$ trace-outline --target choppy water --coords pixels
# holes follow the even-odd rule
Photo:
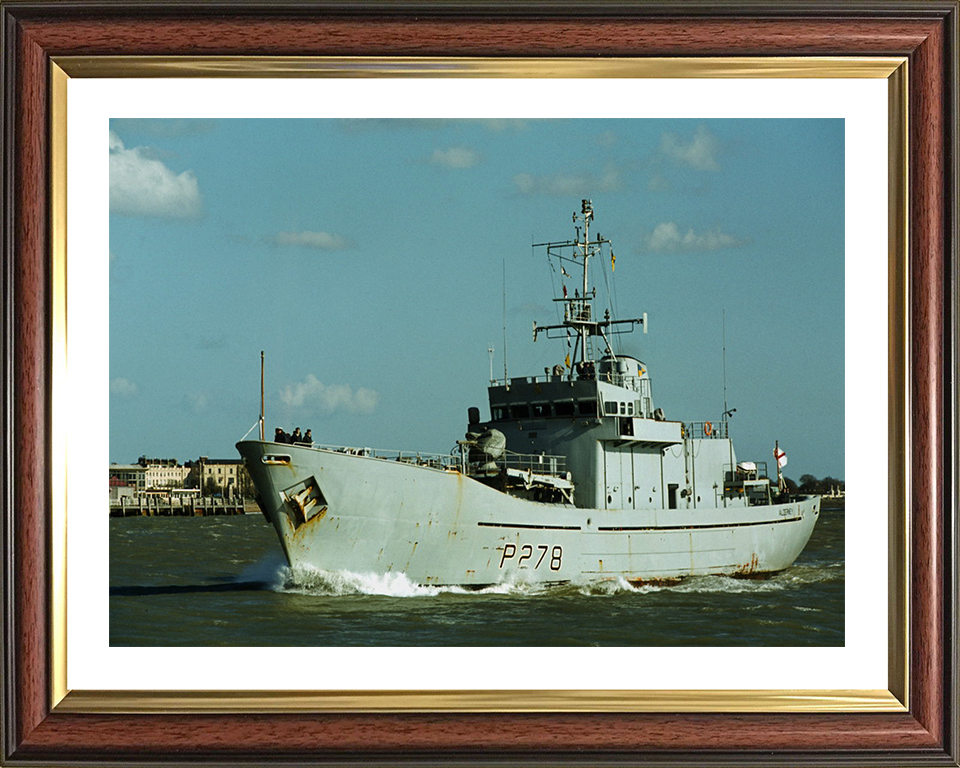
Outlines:
[[[234,517],[163,518],[111,518],[110,523],[110,645],[139,646],[712,646],[842,646],[844,642],[844,510],[826,508],[805,551],[791,569],[763,581],[714,576],[689,578],[677,585],[632,587],[623,581],[543,587],[502,585],[479,591],[419,586],[399,574],[379,576],[287,568],[274,533],[259,514]]]

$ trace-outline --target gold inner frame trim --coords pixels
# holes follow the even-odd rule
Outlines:
[[[911,570],[910,565],[909,460],[906,437],[911,434],[909,378],[905,375],[909,367],[909,272],[909,206],[907,192],[909,188],[908,118],[909,70],[905,64],[888,77],[888,312],[890,328],[888,354],[888,613],[888,683],[890,691],[909,709],[910,597]]]
[[[808,57],[590,58],[526,59],[522,58],[346,57],[274,57],[82,56],[54,57],[53,61],[71,77],[148,78],[224,78],[323,77],[356,78],[372,77],[543,78],[887,78],[906,63],[905,57]]]
[[[568,690],[370,691],[279,692],[273,691],[72,691],[57,707],[57,712],[76,713],[120,714],[174,712],[185,713],[304,712],[326,713],[339,712],[512,712],[558,713],[563,712],[663,712],[680,713],[709,712],[733,713],[789,712],[904,712],[902,704],[888,691],[848,690],[815,691],[751,690]]]
[[[421,712],[705,712],[748,713],[906,712],[909,702],[909,511],[906,503],[909,478],[905,443],[909,430],[907,365],[908,207],[907,201],[908,159],[907,144],[908,64],[906,57],[787,57],[559,59],[501,59],[386,57],[182,57],[86,56],[53,58],[50,67],[50,207],[52,304],[51,483],[51,707],[59,713]],[[67,392],[66,177],[68,80],[73,77],[88,78],[447,77],[518,78],[865,78],[888,80],[889,189],[888,194],[890,347],[888,356],[890,396],[889,480],[888,690],[698,690],[246,691],[189,691],[69,690],[67,683]]]
[[[66,570],[67,546],[67,439],[66,417],[69,389],[67,383],[67,264],[66,260],[67,192],[67,76],[60,67],[52,66],[50,76],[50,123],[51,165],[49,183],[49,201],[51,256],[51,378],[51,492],[50,549],[51,571],[49,614],[52,640],[51,655],[51,696],[54,703],[63,698],[67,692],[66,679],[67,587]]]

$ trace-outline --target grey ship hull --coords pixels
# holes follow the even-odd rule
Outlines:
[[[381,574],[401,571],[416,584],[480,586],[503,582],[545,583],[623,578],[633,583],[674,580],[693,575],[722,574],[750,576],[781,571],[791,565],[807,543],[819,515],[820,497],[808,496],[778,504],[708,509],[593,509],[535,502],[506,494],[456,471],[326,449],[252,440],[236,444],[258,489],[263,512],[276,530],[289,564],[326,570]]]

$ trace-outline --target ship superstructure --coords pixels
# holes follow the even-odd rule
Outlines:
[[[391,453],[343,447],[277,443],[263,439],[237,443],[255,484],[263,512],[275,527],[290,565],[366,573],[402,572],[417,583],[481,586],[506,580],[542,582],[622,578],[633,582],[671,580],[699,574],[757,575],[786,569],[806,545],[819,513],[820,497],[787,495],[779,471],[786,458],[775,448],[776,478],[771,478],[764,462],[738,462],[728,432],[728,411],[716,421],[671,421],[655,406],[648,367],[637,357],[615,353],[611,337],[648,325],[646,314],[626,320],[594,315],[596,292],[589,281],[591,259],[615,259],[609,239],[590,234],[595,212],[587,199],[574,217],[576,239],[537,244],[563,276],[559,323],[533,327],[534,341],[543,336],[565,344],[565,361],[537,375],[490,382],[488,419],[482,420],[479,407],[468,408],[468,431],[453,454]]]

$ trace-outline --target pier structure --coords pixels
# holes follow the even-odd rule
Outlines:
[[[137,495],[135,496],[123,496],[118,499],[111,499],[109,507],[111,517],[162,516],[174,516],[178,517],[224,515],[241,515],[251,511],[257,511],[255,502],[239,498],[206,497],[198,496],[168,497],[149,495]]]
[[[150,458],[142,455],[135,464],[111,464],[109,470],[109,508],[111,517],[162,516],[181,517],[187,516],[234,515],[260,511],[252,499],[252,484],[240,459],[211,459],[205,456],[182,464],[174,458]]]

